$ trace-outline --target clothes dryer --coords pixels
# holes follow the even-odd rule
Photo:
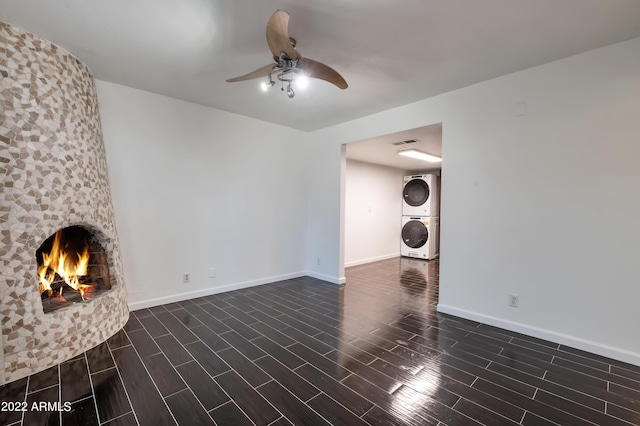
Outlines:
[[[437,175],[431,174],[426,174],[422,175],[405,176],[403,182],[403,190],[402,192],[403,204],[402,216],[439,217],[439,211],[438,201],[439,195],[439,180]]]

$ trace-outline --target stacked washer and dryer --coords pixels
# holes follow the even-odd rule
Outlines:
[[[401,256],[430,260],[438,257],[439,245],[439,198],[438,194],[439,176],[432,174],[425,174],[404,177],[402,194],[403,202],[401,240]]]

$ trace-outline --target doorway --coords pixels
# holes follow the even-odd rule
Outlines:
[[[348,267],[400,256],[402,221],[402,197],[404,177],[419,174],[434,174],[440,177],[442,173],[442,163],[430,163],[397,154],[410,148],[442,158],[442,122],[432,125],[348,143],[343,146],[344,176],[344,201],[342,206],[344,215],[344,238],[343,242],[344,266]],[[441,191],[437,191],[439,204]],[[442,186],[438,183],[438,189]]]

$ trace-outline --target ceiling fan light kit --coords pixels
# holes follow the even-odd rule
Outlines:
[[[292,99],[295,95],[291,84],[295,83],[299,88],[304,88],[308,77],[324,80],[342,89],[346,89],[348,85],[342,76],[330,67],[314,60],[302,57],[300,53],[295,48],[296,40],[288,36],[288,28],[289,14],[282,10],[277,10],[269,19],[266,30],[267,43],[272,54],[275,64],[265,66],[244,75],[226,80],[228,82],[235,82],[267,77],[267,80],[262,83],[262,89],[266,91],[275,85],[274,77],[282,83],[281,91],[286,91],[288,97]]]

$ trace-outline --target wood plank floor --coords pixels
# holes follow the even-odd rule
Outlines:
[[[73,359],[29,377],[0,387],[0,425],[223,425],[528,425],[640,425],[640,368],[552,343],[435,312],[438,294],[438,262],[396,258],[347,269],[347,286],[338,286],[310,278],[294,279],[133,312],[127,326],[106,342]],[[62,411],[42,406],[40,402],[60,402]]]

